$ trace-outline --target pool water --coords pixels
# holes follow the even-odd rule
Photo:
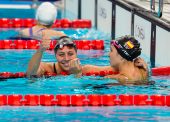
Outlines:
[[[27,122],[33,122],[37,121],[46,122],[58,121],[60,122],[64,121],[77,122],[84,122],[91,121],[89,122],[104,121],[112,121],[116,122],[127,121],[135,122],[137,121],[144,122],[148,121],[153,122],[161,121],[162,122],[168,122],[169,119],[170,121],[170,109],[167,107],[161,108],[163,107],[147,107],[147,109],[144,107],[131,107],[123,106],[125,107],[120,106],[112,107],[45,107],[39,106],[37,107],[0,107],[0,112],[2,117],[3,114],[3,118],[0,118],[0,121],[9,121],[16,122],[20,121]]]
[[[113,86],[109,84],[117,82],[116,80],[106,79],[100,77],[88,76],[84,76],[80,78],[75,78],[73,74],[68,76],[59,76],[47,78],[39,78],[31,80],[24,78],[12,79],[8,79],[0,81],[0,94],[20,94],[24,95],[29,94],[69,94],[86,94],[84,95],[93,94],[114,94],[118,95],[123,94],[146,94],[150,95],[155,94],[170,95],[170,77],[150,77],[150,80],[154,80],[156,84],[147,86],[146,85],[138,86]],[[59,106],[47,107],[40,106],[32,107],[20,107],[0,106],[0,121],[41,121],[45,122],[56,121],[135,121],[166,121],[170,120],[170,107],[161,107],[151,106],[147,107],[125,106],[103,107],[57,107]],[[59,29],[74,39],[101,39],[105,40],[105,50],[78,50],[78,56],[80,59],[82,65],[88,64],[105,66],[109,64],[109,56],[108,58],[110,36],[104,33],[94,29]],[[29,60],[35,52],[35,50],[0,50],[0,72],[25,72],[27,68]],[[0,29],[0,40],[5,39],[9,39],[17,34],[17,29]],[[53,51],[46,51],[43,56],[42,61],[52,62],[56,61]],[[146,61],[150,61],[143,53],[142,56]],[[30,16],[26,16],[27,18]]]

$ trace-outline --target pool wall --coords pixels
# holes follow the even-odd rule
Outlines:
[[[132,35],[140,41],[142,48],[143,53],[150,59],[151,64],[152,68],[159,65],[166,66],[170,65],[170,55],[165,55],[169,51],[170,39],[170,22],[166,21],[161,18],[159,18],[153,14],[138,6],[134,4],[131,4],[122,0],[68,0],[64,0],[65,6],[65,10],[71,11],[75,16],[71,19],[91,19],[93,27],[97,28],[97,29],[107,33],[114,39],[124,35]],[[67,17],[67,15],[64,16]]]

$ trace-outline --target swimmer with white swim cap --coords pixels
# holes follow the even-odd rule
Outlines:
[[[41,4],[38,8],[36,12],[36,20],[37,20],[39,24],[43,25],[50,26],[55,22],[57,15],[57,9],[54,5],[49,2],[45,2]]]
[[[43,2],[37,9],[35,17],[36,21],[37,19],[37,24],[34,26],[30,28],[24,29],[20,31],[20,37],[23,38],[40,39],[42,38],[42,32],[51,39],[56,39],[62,36],[65,36],[65,34],[59,31],[54,30],[51,28],[55,21],[57,16],[57,10],[56,5],[55,7],[52,3],[48,2]]]

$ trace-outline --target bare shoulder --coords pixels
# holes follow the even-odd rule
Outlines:
[[[148,69],[145,69],[141,68],[143,69],[139,68],[140,73],[143,78],[143,79],[147,79],[149,77],[149,73]]]
[[[29,32],[29,29],[27,27],[26,29],[22,29],[19,31],[19,35],[22,36],[27,36]]]
[[[137,67],[136,66],[134,70],[130,70],[132,71],[127,73],[129,74],[125,75],[130,78],[132,80],[137,81],[142,80],[146,80],[148,77],[148,73],[145,69]]]
[[[50,29],[49,33],[53,36],[60,36],[58,37],[62,36],[66,36],[65,35],[63,32],[51,29]]]
[[[41,61],[40,66],[41,71],[46,72],[53,72],[53,67],[54,63],[52,62],[42,62]]]

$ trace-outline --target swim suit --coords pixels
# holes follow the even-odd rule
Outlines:
[[[29,28],[29,37],[34,37],[33,30],[33,28]],[[42,28],[35,33],[39,33],[41,31],[46,29],[47,28]]]
[[[54,72],[55,73],[57,74],[57,69],[56,71],[55,63],[53,64]]]
[[[39,30],[34,34],[33,32],[33,28],[29,28],[29,32],[28,36],[23,37],[25,36],[21,37],[23,36],[10,37],[10,39],[19,40],[17,39],[26,40],[36,39],[35,35],[37,32],[37,34],[41,31],[46,29],[47,28],[42,28]],[[22,34],[21,33],[21,35],[22,35]],[[35,38],[34,39],[34,37],[35,37]]]

